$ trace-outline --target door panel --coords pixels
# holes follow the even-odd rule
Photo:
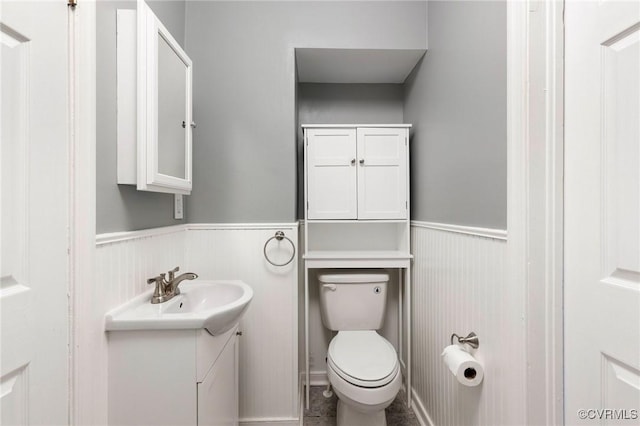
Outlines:
[[[406,129],[362,128],[357,129],[358,179],[358,219],[403,219],[407,217],[407,150]]]
[[[0,44],[2,102],[1,106],[2,168],[1,230],[2,258],[0,264],[0,302],[2,343],[0,356],[2,360],[0,367],[0,419],[2,424],[27,424],[29,404],[28,366],[34,352],[29,337],[32,332],[31,290],[27,274],[27,180],[26,172],[27,144],[26,119],[28,112],[29,43],[27,37],[16,30],[4,25],[0,29],[3,38]]]
[[[356,182],[356,169],[355,165],[356,153],[356,138],[355,129],[308,129],[306,134],[307,140],[307,180],[308,219],[357,219]]]
[[[4,425],[24,425],[28,424],[28,399],[27,366],[25,365],[3,376],[0,380],[0,395],[2,399],[2,405],[0,413],[0,423]]]
[[[2,190],[0,201],[1,230],[0,269],[0,337],[0,423],[4,425],[45,424],[67,424],[69,420],[68,278],[69,210],[69,117],[68,7],[65,1],[34,2],[30,1],[9,2],[3,1],[0,10],[0,47],[1,143],[0,147]]]
[[[596,418],[602,424],[629,423],[619,417],[640,415],[640,87],[640,2],[603,1],[599,2],[566,2],[565,123],[565,328],[565,424],[592,423]],[[618,412],[592,412],[585,420],[577,413],[580,409],[613,410]]]

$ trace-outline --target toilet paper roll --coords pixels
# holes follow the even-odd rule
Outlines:
[[[458,382],[466,386],[476,386],[482,382],[484,373],[482,365],[470,354],[458,345],[454,344],[446,347],[442,354],[443,360],[452,373],[457,378]]]

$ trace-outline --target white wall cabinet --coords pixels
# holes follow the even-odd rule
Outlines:
[[[109,425],[188,425],[193,426],[238,425],[238,382],[238,332],[237,327],[220,336],[212,336],[204,329],[188,330],[108,331],[109,366],[108,401]]]
[[[118,162],[117,183],[135,185],[138,190],[189,195],[192,188],[192,133],[195,126],[192,115],[192,61],[180,45],[156,16],[144,0],[137,0],[137,10],[117,10],[117,112],[117,155]]]
[[[406,219],[408,215],[408,127],[364,127],[352,128],[338,127],[336,128],[305,128],[307,179],[307,219]]]
[[[411,329],[410,241],[409,158],[409,124],[394,125],[303,125],[305,156],[305,201],[306,205],[304,246],[305,312],[305,377],[310,377],[309,354],[309,270],[328,268],[386,268],[398,270],[398,280],[402,285],[400,295],[401,304],[398,333],[400,354],[406,366],[403,370],[407,389],[411,389],[411,335],[402,335],[403,325]],[[309,386],[306,386],[306,407],[309,408]],[[406,346],[406,355],[402,352]]]

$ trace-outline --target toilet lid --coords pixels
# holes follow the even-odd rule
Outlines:
[[[394,378],[398,370],[398,359],[394,347],[384,338],[374,331],[366,330],[364,331],[340,331],[332,340],[329,346],[328,355],[329,360],[338,374],[346,380],[357,385],[369,387],[382,386]]]

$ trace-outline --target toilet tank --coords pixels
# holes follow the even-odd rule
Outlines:
[[[377,330],[382,327],[385,315],[387,298],[387,287],[389,279],[389,274],[378,272],[346,272],[324,273],[319,275],[318,279],[319,283],[320,307],[323,324],[329,329],[334,331],[347,330]]]

